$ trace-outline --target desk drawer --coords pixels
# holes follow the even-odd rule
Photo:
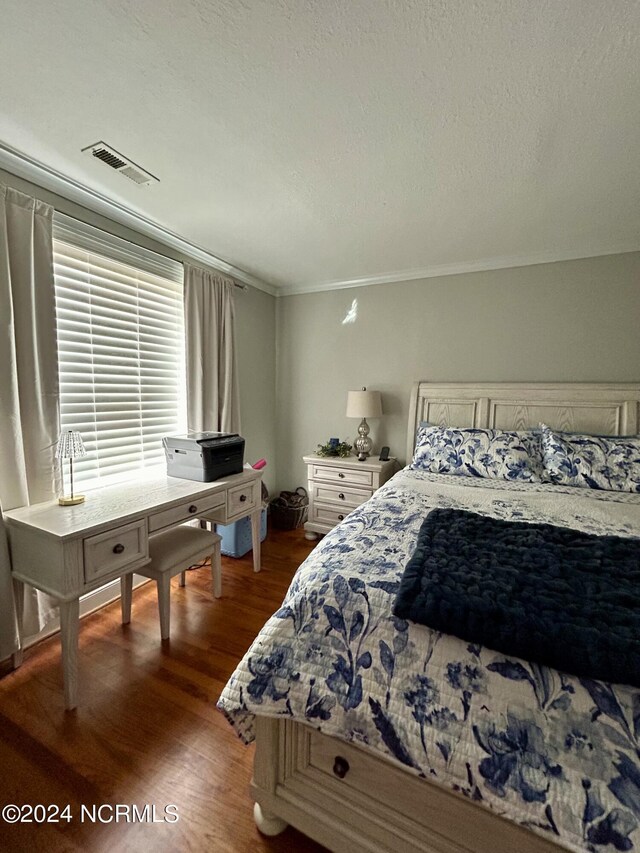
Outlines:
[[[119,572],[132,564],[141,565],[148,556],[148,540],[145,518],[141,520],[83,539],[84,565],[84,575],[85,583],[89,583],[103,577]]]
[[[356,489],[346,486],[342,487],[338,485],[326,485],[319,483],[314,483],[312,492],[313,496],[313,502],[325,503],[329,503],[335,508],[344,505],[345,507],[354,508],[365,502],[373,493],[372,489]]]
[[[372,472],[364,470],[340,469],[335,467],[318,465],[311,466],[313,480],[314,479],[364,487],[372,485]]]
[[[227,515],[229,518],[240,513],[247,513],[252,509],[256,507],[258,502],[258,496],[260,492],[260,484],[254,481],[230,489],[227,496]]]
[[[221,493],[210,495],[190,501],[175,507],[156,513],[149,518],[149,532],[152,533],[173,525],[176,525],[193,518],[198,518],[217,507],[223,506],[225,502],[225,495],[223,491]]]

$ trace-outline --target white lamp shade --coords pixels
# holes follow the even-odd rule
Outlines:
[[[381,395],[379,391],[369,391],[365,389],[356,391],[349,391],[346,416],[350,418],[378,418],[382,416],[382,408]]]
[[[80,433],[78,431],[68,430],[61,433],[58,442],[55,456],[58,458],[67,458],[72,459],[84,457],[86,452]]]

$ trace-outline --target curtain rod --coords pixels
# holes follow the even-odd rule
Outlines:
[[[141,246],[139,244],[118,234],[115,234],[111,231],[105,228],[101,228],[85,221],[77,217],[54,209],[55,214],[66,217],[83,225],[88,225],[104,232],[133,246]],[[226,276],[232,280],[234,287],[243,291],[248,290],[248,285],[238,282],[231,276]],[[163,257],[168,257],[177,262],[178,263],[183,263],[183,262],[170,255],[166,255],[155,250],[146,249],[148,248],[145,246],[140,247]],[[218,271],[220,275],[226,275]]]

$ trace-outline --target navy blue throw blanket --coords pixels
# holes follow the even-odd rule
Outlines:
[[[416,550],[405,568],[393,612],[397,616],[516,657],[543,664],[574,675],[640,687],[640,540],[609,536],[598,536],[546,524],[498,520],[462,510],[436,509],[430,512],[420,528]]]

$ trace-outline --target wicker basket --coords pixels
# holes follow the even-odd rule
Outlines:
[[[308,493],[303,487],[298,487],[295,492],[287,491],[282,491],[279,497],[271,501],[269,508],[273,527],[282,530],[291,530],[300,526],[306,521],[308,513]]]

